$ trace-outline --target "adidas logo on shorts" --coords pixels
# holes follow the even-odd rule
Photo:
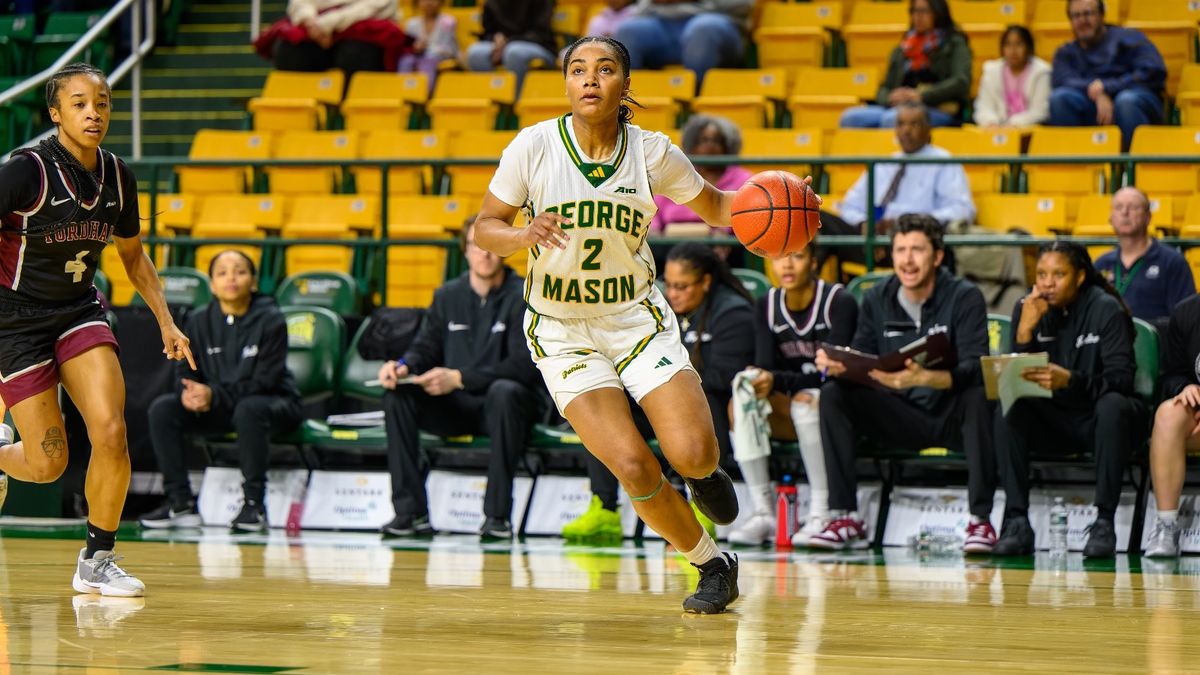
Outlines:
[[[662,357],[658,362],[655,367],[655,369],[672,364],[668,357]]]

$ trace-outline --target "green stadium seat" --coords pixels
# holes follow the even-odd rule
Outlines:
[[[989,313],[987,319],[987,325],[989,344],[989,353],[993,355],[1006,354],[1012,352],[1012,332],[1011,317],[1005,314]]]
[[[34,36],[35,24],[35,16],[27,14],[0,16],[0,75],[15,76],[24,74],[28,72],[28,57]]]
[[[357,283],[346,273],[334,271],[313,271],[292,275],[286,278],[275,292],[275,296],[280,305],[324,307],[342,316],[357,316],[360,309],[360,300]]]
[[[382,397],[385,391],[383,387],[378,385],[366,385],[368,381],[375,380],[382,365],[383,360],[369,360],[362,357],[358,351],[359,342],[372,322],[368,317],[363,322],[353,337],[344,355],[340,379],[340,391],[342,395],[360,400],[378,402]]]
[[[193,268],[177,267],[168,267],[159,271],[159,277],[162,283],[164,296],[168,304],[196,308],[208,303],[213,298],[209,278],[202,272]],[[135,293],[130,304],[137,306],[145,306],[145,301],[140,295]]]
[[[1151,323],[1134,317],[1135,338],[1134,351],[1136,365],[1134,385],[1135,392],[1140,396],[1150,405],[1152,411],[1158,402],[1160,363],[1160,348],[1158,331]]]
[[[107,276],[103,271],[104,270],[97,269],[94,276],[93,283],[99,292],[103,294],[107,298],[111,292],[111,283]]]
[[[325,308],[287,306],[281,308],[287,322],[288,338],[287,366],[293,375],[305,404],[334,396],[336,390],[346,327],[340,316]]]
[[[34,136],[34,128],[42,122],[44,106],[44,88],[35,86],[6,105],[0,106],[0,142],[7,148],[15,148]],[[4,91],[25,80],[23,77],[0,77],[0,91]]]
[[[866,291],[877,283],[891,275],[891,272],[873,272],[855,277],[847,284],[846,289],[857,301],[861,302],[863,295]]]
[[[743,268],[735,268],[731,270],[736,278],[742,283],[744,287],[755,300],[765,295],[772,286],[770,279],[765,275],[755,270]]]
[[[70,47],[79,41],[84,34],[103,17],[104,11],[85,11],[83,12],[55,12],[50,14],[41,34],[33,38],[33,64],[32,71],[37,72],[50,66]],[[76,60],[89,63],[107,73],[111,68],[112,62],[112,46],[109,39],[111,31],[105,30],[79,56]]]

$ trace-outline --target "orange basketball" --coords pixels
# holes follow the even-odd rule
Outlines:
[[[791,173],[776,170],[755,174],[736,192],[732,207],[732,226],[736,237],[750,252],[763,257],[776,257],[801,250],[811,241],[820,227],[819,204],[816,195],[806,183]]]

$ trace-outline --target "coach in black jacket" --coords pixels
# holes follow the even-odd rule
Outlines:
[[[917,450],[931,446],[943,446],[963,451],[967,458],[970,517],[963,550],[969,553],[989,553],[997,538],[989,520],[995,489],[995,459],[990,417],[982,383],[980,357],[988,353],[985,300],[977,287],[939,267],[944,253],[941,225],[931,216],[907,214],[899,218],[893,231],[892,254],[897,273],[868,290],[862,302],[852,349],[878,355],[891,353],[923,336],[946,333],[956,353],[956,362],[949,369],[928,369],[910,361],[906,369],[895,373],[871,371],[878,389],[837,379],[846,367],[819,349],[815,364],[834,378],[822,387],[819,406],[821,431],[829,480],[830,525],[809,540],[809,546],[832,549],[867,546],[866,526],[856,513],[856,442],[864,435],[890,445]]]
[[[255,293],[256,276],[254,263],[241,251],[225,250],[213,258],[208,270],[215,299],[189,316],[185,325],[198,368],[193,372],[184,361],[178,364],[178,389],[155,400],[148,410],[152,445],[163,477],[167,503],[142,517],[141,524],[149,528],[194,527],[201,525],[188,479],[184,440],[185,432],[209,434],[236,431],[239,460],[243,474],[244,505],[232,524],[235,530],[257,531],[266,527],[265,495],[270,436],[293,430],[302,419],[300,394],[286,363],[288,340],[286,321],[273,298]]]
[[[1035,289],[1013,309],[1014,351],[1049,353],[1049,367],[1029,369],[1022,376],[1053,392],[1052,398],[1021,398],[1006,413],[996,412],[996,441],[1000,470],[1007,497],[1005,522],[994,552],[998,555],[1027,555],[1034,552],[1034,534],[1028,520],[1030,453],[1094,452],[1097,469],[1095,502],[1098,512],[1084,549],[1084,557],[1113,557],[1117,540],[1113,520],[1120,496],[1123,473],[1130,450],[1145,440],[1148,410],[1134,394],[1134,332],[1130,315],[1116,290],[1095,269],[1084,246],[1059,239],[1039,248]]]
[[[386,389],[384,404],[395,519],[383,528],[385,534],[396,536],[431,534],[425,485],[426,471],[420,461],[419,428],[440,435],[487,434],[492,442],[483,512],[486,518],[481,534],[486,537],[511,538],[512,484],[517,466],[539,409],[536,388],[541,381],[527,350],[521,328],[524,310],[523,280],[495,255],[474,245],[473,222],[463,227],[462,244],[469,271],[438,289],[415,339],[402,358],[385,363],[378,376]]]

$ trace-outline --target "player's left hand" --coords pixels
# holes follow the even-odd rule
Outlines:
[[[461,371],[442,367],[436,367],[414,377],[413,383],[422,387],[426,393],[432,396],[441,396],[464,388]]]
[[[929,371],[910,359],[906,362],[904,371],[888,372],[877,370],[869,371],[868,375],[877,382],[888,388],[899,390],[909,389],[917,387],[928,386],[929,382]]]
[[[1034,383],[1049,391],[1054,391],[1064,389],[1070,384],[1070,371],[1055,363],[1050,363],[1045,367],[1024,368],[1021,374],[1023,379]]]
[[[186,360],[193,371],[197,369],[190,347],[190,341],[174,323],[170,323],[160,327],[164,346],[163,352],[169,360]]]
[[[813,178],[811,175],[807,175],[801,180],[811,188],[812,188]],[[818,207],[823,206],[823,200],[820,195],[816,194],[815,189],[813,191],[813,195],[816,199]]]

